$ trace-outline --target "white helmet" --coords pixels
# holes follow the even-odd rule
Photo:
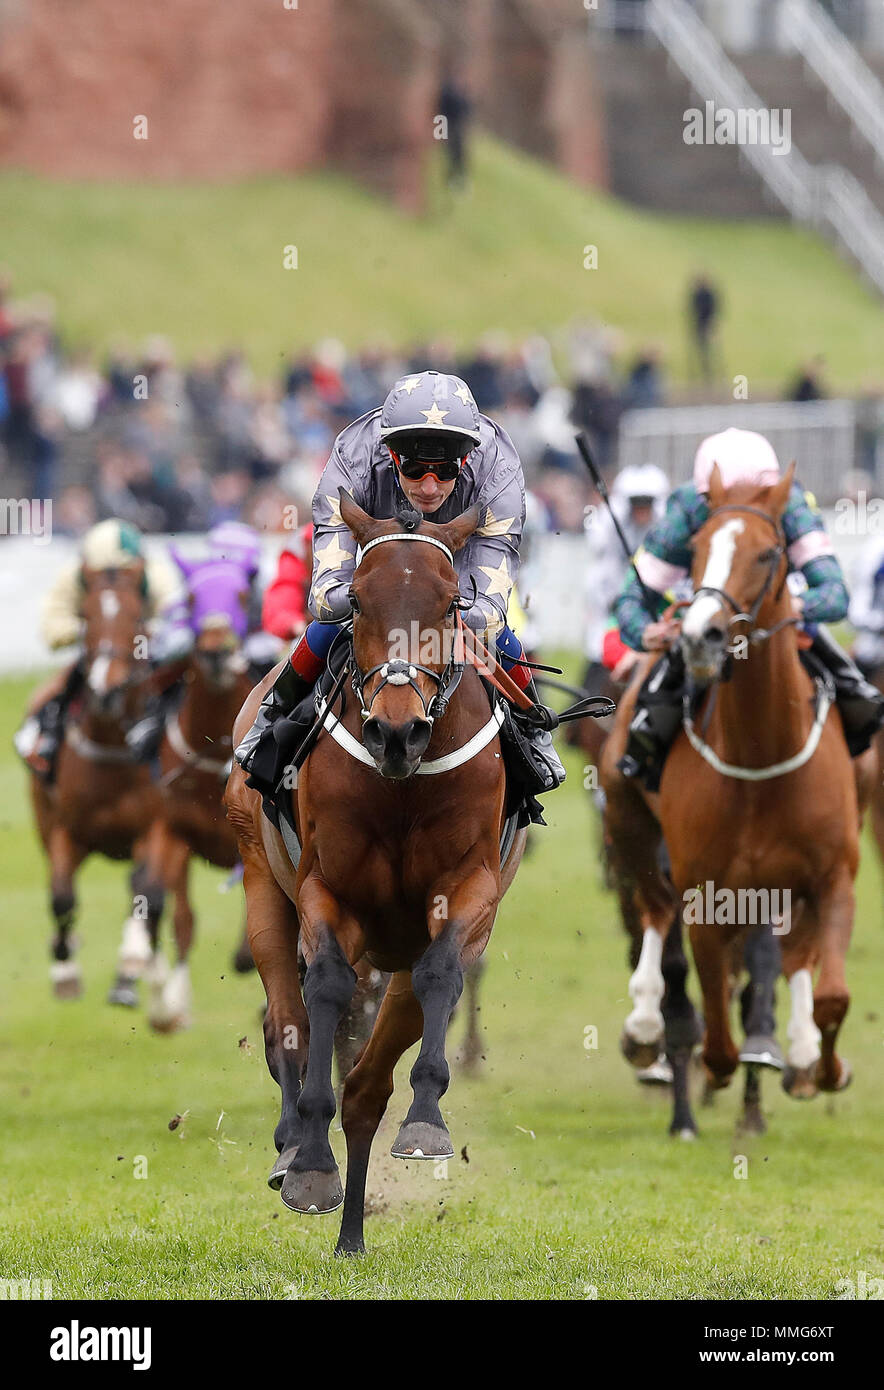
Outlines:
[[[703,440],[696,452],[693,479],[699,493],[708,492],[713,466],[718,465],[723,486],[727,488],[742,482],[769,487],[780,479],[780,466],[774,449],[764,435],[732,427]]]
[[[628,501],[635,498],[648,498],[658,502],[666,498],[671,490],[669,480],[661,468],[654,464],[648,463],[641,465],[627,465],[617,475],[612,486],[612,496],[620,500]]]

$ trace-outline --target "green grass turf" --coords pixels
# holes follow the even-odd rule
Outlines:
[[[662,345],[673,378],[687,374],[683,303],[688,279],[702,265],[721,286],[725,308],[723,339],[725,375],[745,374],[751,401],[767,389],[780,393],[810,352],[824,352],[833,390],[854,390],[879,369],[884,322],[880,302],[818,236],[773,219],[735,223],[651,214],[600,193],[577,188],[552,169],[485,137],[476,140],[471,194],[453,201],[441,186],[438,160],[427,170],[430,193],[426,215],[411,218],[341,176],[320,173],[206,185],[63,182],[9,171],[0,175],[0,255],[15,276],[17,293],[49,291],[57,302],[66,339],[101,347],[120,332],[134,342],[151,332],[168,333],[184,357],[238,343],[263,373],[276,371],[284,354],[332,333],[352,346],[384,336],[399,344],[450,333],[463,345],[494,326],[513,334],[554,330],[579,315],[595,316],[623,328],[628,351],[651,339]],[[298,248],[298,270],[283,269],[283,247]],[[586,245],[598,247],[598,269],[583,267]]]
[[[842,1049],[856,1067],[853,1088],[834,1100],[793,1103],[766,1074],[763,1089],[771,1126],[767,1137],[734,1140],[738,1095],[727,1091],[698,1116],[702,1133],[693,1145],[667,1138],[668,1099],[639,1089],[617,1046],[627,1006],[625,952],[611,898],[600,889],[579,756],[569,754],[570,783],[548,802],[549,828],[539,831],[491,937],[482,1001],[488,1060],[482,1079],[468,1081],[456,1071],[443,1107],[458,1156],[438,1178],[432,1164],[401,1164],[386,1156],[409,1099],[406,1058],[377,1147],[368,1189],[377,1211],[367,1221],[368,1256],[345,1262],[333,1259],[338,1217],[298,1218],[265,1186],[279,1095],[261,1054],[258,979],[235,977],[229,965],[241,913],[237,894],[218,895],[219,873],[202,867],[196,871],[195,1026],[186,1035],[153,1036],[142,1013],[112,1009],[104,1002],[126,906],[122,867],[92,860],[81,875],[80,937],[87,988],[82,1000],[62,1004],[49,997],[46,874],[30,822],[24,775],[8,745],[30,682],[0,684],[0,839],[3,927],[0,943],[0,1088],[3,1122],[0,1168],[0,1278],[51,1279],[55,1297],[164,1299],[407,1298],[832,1298],[841,1278],[884,1277],[884,1208],[881,1201],[884,1095],[880,1081],[884,1042],[884,923],[879,866],[867,845],[847,977],[854,992]],[[748,1179],[734,1179],[735,1153],[748,1157]],[[598,1050],[583,1048],[586,1025],[598,1028]],[[785,1035],[788,1000],[781,991],[780,1034]],[[147,1158],[147,1178],[134,1177],[137,1156]],[[169,1118],[187,1111],[185,1123],[170,1133]]]

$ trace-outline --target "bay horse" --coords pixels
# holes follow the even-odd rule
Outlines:
[[[159,754],[160,779],[157,812],[146,839],[147,928],[154,956],[151,972],[152,994],[148,1020],[157,1031],[169,1032],[190,1026],[192,997],[189,960],[194,934],[194,917],[188,887],[189,867],[193,854],[220,868],[232,870],[239,862],[236,838],[226,817],[222,798],[232,759],[231,731],[237,714],[252,686],[241,644],[248,625],[249,577],[234,560],[191,561],[172,550],[172,554],[188,585],[188,623],[193,634],[193,646],[183,674],[183,696],[177,709],[168,715]],[[159,926],[167,891],[174,895],[175,964],[170,973],[158,945]]]
[[[291,1209],[307,1213],[330,1212],[345,1202],[337,1254],[363,1253],[364,1195],[371,1145],[393,1089],[393,1070],[404,1051],[422,1041],[411,1074],[413,1101],[391,1149],[394,1157],[440,1161],[454,1155],[439,1103],[450,1081],[445,1052],[446,1028],[462,990],[464,969],[485,950],[500,900],[515,876],[527,833],[520,829],[502,867],[500,849],[506,784],[496,718],[475,666],[456,663],[452,651],[461,600],[452,557],[479,525],[477,507],[442,525],[423,520],[415,531],[372,518],[341,490],[341,515],[363,551],[351,585],[354,699],[332,716],[301,767],[289,802],[301,849],[297,869],[238,766],[230,776],[225,799],[243,860],[250,944],[267,993],[264,1033],[268,1067],[283,1092],[271,1181]],[[346,1196],[327,1136],[336,1105],[330,1077],[335,1026],[353,996],[359,964],[365,962],[392,975],[366,1046],[344,1081],[342,1115],[347,1151]],[[249,697],[233,731],[236,742],[247,732],[275,671]],[[409,659],[389,659],[395,633],[409,642]],[[302,995],[298,959],[306,963]],[[420,653],[411,647],[420,630]]]
[[[872,757],[851,760],[830,687],[813,681],[800,660],[795,616],[787,583],[788,562],[781,520],[794,476],[794,464],[783,479],[767,489],[744,484],[724,490],[717,467],[712,471],[708,519],[694,539],[693,599],[683,620],[681,642],[689,678],[707,691],[693,716],[685,703],[684,723],[667,757],[658,796],[644,792],[620,774],[615,763],[622,754],[639,684],[652,658],[642,663],[603,757],[608,832],[619,877],[642,926],[642,951],[629,987],[635,1006],[625,1024],[625,1046],[637,1054],[664,1031],[659,1007],[665,987],[660,964],[673,919],[689,921],[692,950],[702,989],[705,1023],[703,1059],[710,1087],[728,1086],[741,1057],[729,1031],[730,984],[735,957],[754,918],[717,908],[711,923],[696,911],[697,897],[712,885],[718,905],[766,901],[787,909],[769,913],[766,923],[780,948],[768,961],[766,982],[743,1013],[757,1047],[772,1024],[773,993],[781,962],[791,992],[791,1015],[783,1088],[796,1099],[845,1088],[851,1068],[836,1052],[837,1036],[849,1005],[844,965],[853,922],[860,819],[871,789]],[[656,856],[662,830],[669,856],[671,883],[660,873]]]
[[[51,907],[55,923],[50,976],[56,997],[75,998],[82,992],[82,977],[72,936],[76,912],[75,877],[82,862],[94,852],[119,860],[135,859],[130,886],[135,898],[142,892],[144,841],[157,802],[149,771],[136,762],[126,743],[126,732],[141,714],[152,676],[147,655],[146,588],[143,561],[117,569],[98,570],[83,566],[81,573],[81,614],[84,623],[83,654],[85,677],[83,693],[70,710],[52,784],[31,773],[30,792],[39,834],[50,865]],[[121,949],[120,971],[126,973],[130,995],[142,960],[132,959],[131,938],[137,923],[130,917]]]

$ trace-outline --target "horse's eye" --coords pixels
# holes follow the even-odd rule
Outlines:
[[[768,564],[778,557],[779,551],[775,548],[771,548],[761,553],[758,557],[758,562],[761,563]]]
[[[350,605],[352,613],[355,615],[361,612],[358,600],[355,594],[351,590],[348,595]]]

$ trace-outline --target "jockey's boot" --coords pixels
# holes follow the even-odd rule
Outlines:
[[[823,626],[816,629],[811,649],[832,676],[835,684],[837,706],[841,715],[849,751],[854,757],[865,751],[884,722],[884,695],[866,680],[855,663]]]
[[[67,712],[72,701],[81,690],[83,681],[83,672],[80,662],[76,662],[70,671],[62,688],[39,709],[27,717],[14,736],[14,746],[31,770],[48,782],[53,781],[57,757],[64,735]]]
[[[566,772],[553,743],[551,731],[557,724],[555,713],[542,704],[532,676],[525,693],[535,702],[535,712],[527,716],[523,725],[530,747],[532,760],[539,775],[544,781],[543,793],[554,790],[565,781]]]
[[[279,757],[279,748],[272,729],[278,720],[290,714],[313,690],[314,684],[294,670],[291,661],[287,660],[275,682],[262,701],[252,727],[234,751],[234,759],[250,776],[251,784],[263,792],[272,793],[278,780],[276,774]]]
[[[165,729],[167,719],[172,712],[181,692],[181,682],[177,681],[150,699],[143,715],[126,734],[126,743],[138,763],[151,764],[157,760]]]
[[[653,667],[639,691],[629,732],[626,752],[617,765],[626,778],[639,778],[650,791],[658,791],[666,756],[682,721],[682,697],[684,686],[684,665],[680,652],[676,649],[665,653]]]

